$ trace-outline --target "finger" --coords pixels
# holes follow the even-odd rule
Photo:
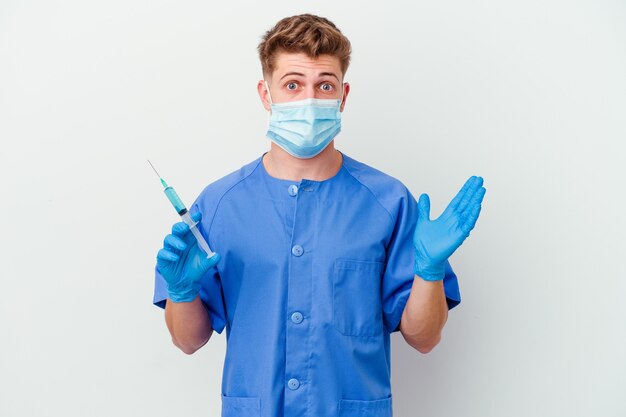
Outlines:
[[[463,231],[465,234],[469,234],[471,230],[473,230],[479,216],[482,207],[479,203],[479,205],[474,206],[471,212],[461,227]]]
[[[418,203],[418,221],[430,221],[430,202],[428,194],[423,193],[420,197]]]
[[[206,266],[205,264],[206,269],[212,268],[214,266],[221,260],[221,255],[217,254],[219,253],[214,253],[214,255],[210,258],[203,260],[203,262],[206,262]]]
[[[192,214],[191,215],[192,220],[194,220],[196,222],[200,222],[202,218],[202,213],[198,211]]]
[[[471,198],[469,203],[461,214],[461,218],[465,219],[467,217],[473,212],[475,206],[481,204],[483,200],[486,190],[484,187],[480,187],[474,194]]]
[[[466,193],[475,179],[477,177],[473,176],[472,175],[465,183],[457,194],[451,201],[447,209],[456,209],[459,204]]]
[[[470,187],[461,200],[459,204],[456,209],[458,213],[463,213],[463,212],[471,200],[473,196],[482,185],[483,181],[482,177],[475,177],[476,179],[471,183]]]
[[[181,237],[183,236],[190,231],[189,227],[186,223],[182,222],[177,222],[179,223],[175,223],[172,227],[172,234]]]
[[[182,251],[186,249],[187,248],[187,244],[179,237],[175,235],[170,235],[165,236],[167,237],[164,240],[164,244],[165,248],[173,248],[177,250]]]
[[[181,258],[176,254],[171,252],[166,249],[160,249],[157,255],[157,259],[168,262],[176,262]]]

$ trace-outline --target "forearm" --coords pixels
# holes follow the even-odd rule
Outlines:
[[[446,299],[442,280],[438,281],[426,281],[415,275],[410,294],[401,318],[401,332],[406,341],[413,347],[422,353],[427,353],[438,344],[441,338],[441,332],[447,319],[448,311]]]
[[[199,296],[198,296],[191,302],[185,302],[177,303],[168,299],[166,303],[165,314],[166,323],[174,344],[187,354],[192,354],[205,344],[209,339],[212,333],[212,324]]]

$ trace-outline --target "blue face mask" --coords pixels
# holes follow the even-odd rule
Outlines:
[[[271,112],[267,136],[271,140],[294,157],[305,159],[311,158],[321,153],[340,131],[341,127],[341,117],[340,106],[343,99],[319,99],[311,98],[295,101],[279,103],[273,103],[269,94],[269,89],[266,83],[271,106]]]

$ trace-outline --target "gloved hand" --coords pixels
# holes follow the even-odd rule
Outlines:
[[[157,254],[157,269],[166,281],[169,298],[176,302],[189,302],[194,300],[200,291],[200,279],[207,271],[219,262],[221,256],[217,253],[209,259],[204,251],[198,247],[197,242],[190,230],[188,225],[183,222],[173,224],[172,234],[168,234],[164,240],[164,246]],[[191,216],[194,221],[199,222],[202,214],[198,212]]]
[[[482,187],[483,181],[482,177],[471,176],[467,181],[442,214],[435,220],[430,221],[430,201],[427,194],[421,194],[418,203],[418,218],[413,241],[416,254],[415,258],[414,271],[416,275],[427,281],[435,281],[443,279],[445,274],[445,262],[464,241],[474,227],[479,215],[483,198],[486,190]]]

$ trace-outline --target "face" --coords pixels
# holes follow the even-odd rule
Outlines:
[[[311,58],[303,53],[280,53],[276,56],[275,69],[272,75],[266,80],[270,90],[272,102],[277,103],[300,100],[308,98],[331,99],[340,99],[343,91],[343,100],[339,111],[343,111],[349,90],[349,83],[343,83],[343,79],[339,59],[329,55],[322,55],[316,58]],[[260,80],[257,87],[261,99],[266,110],[271,111],[269,99],[264,82]]]

